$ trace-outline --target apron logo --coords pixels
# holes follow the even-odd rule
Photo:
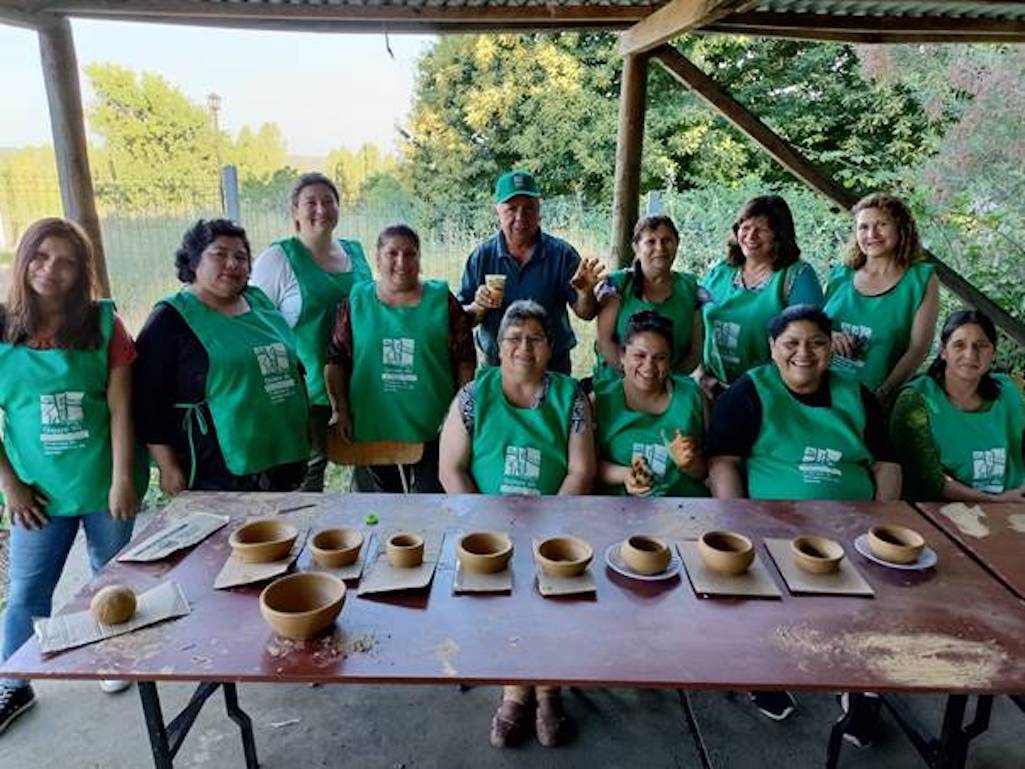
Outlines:
[[[798,468],[805,483],[814,484],[838,480],[842,473],[841,469],[836,466],[844,459],[841,451],[829,448],[821,448],[806,446]]]
[[[277,404],[285,401],[292,397],[296,389],[296,382],[291,373],[290,362],[287,349],[283,343],[273,343],[268,345],[252,347],[260,372],[264,379],[264,389],[270,397],[272,404]]]
[[[414,369],[415,353],[415,339],[407,338],[383,338],[382,343],[382,371],[381,378],[385,392],[391,392],[411,389],[418,382],[418,377]]]
[[[973,478],[972,485],[975,489],[989,493],[1002,493],[1004,489],[1004,478],[1006,470],[1006,448],[995,448],[988,450],[972,451]]]
[[[715,345],[723,359],[734,363],[739,362],[739,357],[735,354],[738,348],[741,329],[740,324],[722,320],[713,320],[713,335]]]
[[[501,494],[536,495],[540,493],[537,487],[540,478],[541,468],[541,452],[537,449],[528,447],[506,446],[503,482],[499,490]]]
[[[668,465],[668,452],[664,445],[658,444],[646,444],[637,442],[632,445],[631,456],[642,456],[646,461],[653,474],[659,479],[664,476]]]
[[[83,424],[85,418],[83,405],[84,391],[66,392],[40,395],[40,418],[41,426],[40,439],[44,447],[44,453],[48,455],[60,454],[68,450],[84,446],[90,434]]]

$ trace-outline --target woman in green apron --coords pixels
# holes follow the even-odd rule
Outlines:
[[[373,279],[360,241],[352,239],[336,239],[334,234],[339,218],[339,193],[334,183],[325,175],[314,172],[301,175],[292,187],[290,212],[296,235],[275,242],[256,259],[250,280],[266,294],[294,331],[299,358],[304,367],[309,398],[311,451],[307,475],[301,488],[306,491],[322,491],[326,466],[326,431],[332,413],[324,380],[327,344],[338,305],[347,298],[354,284]]]
[[[131,414],[131,362],[135,355],[134,345],[109,300],[94,301],[92,244],[74,222],[53,218],[37,221],[26,230],[17,246],[7,301],[0,309],[0,404],[3,432],[0,444],[0,486],[11,527],[9,546],[9,593],[4,620],[3,660],[11,656],[32,634],[32,617],[50,617],[53,593],[80,525],[84,529],[90,563],[94,574],[129,541],[146,478],[142,468],[135,468]],[[33,691],[26,680],[0,680],[0,731],[35,702]],[[124,689],[128,682],[101,682],[106,692]]]
[[[802,304],[822,305],[821,287],[813,268],[801,259],[791,212],[785,200],[777,194],[755,197],[745,204],[734,221],[725,259],[713,267],[700,282],[709,296],[702,306],[704,322],[704,346],[700,380],[705,391],[714,397],[749,369],[769,362],[768,323],[787,306]]]
[[[833,321],[834,370],[863,383],[885,403],[924,361],[932,344],[939,308],[939,284],[933,266],[926,261],[913,216],[902,200],[890,195],[877,193],[863,198],[854,207],[855,231],[845,263],[834,268],[828,281],[824,309]]]
[[[831,322],[822,310],[807,304],[786,309],[769,324],[771,362],[745,373],[716,401],[710,422],[707,446],[710,485],[715,498],[745,498],[771,500],[897,500],[901,489],[901,469],[895,460],[882,410],[875,397],[864,385],[831,373]],[[751,698],[762,713],[773,720],[782,720],[792,714],[796,703],[787,692],[757,692]],[[847,723],[859,733],[849,733],[848,739],[864,744],[870,739],[861,729],[866,723],[870,732],[878,702],[859,695],[850,698],[859,716]]]
[[[159,301],[139,336],[135,376],[135,414],[138,433],[158,465],[161,490],[172,495],[184,490],[281,491],[298,489],[303,480],[309,452],[307,399],[294,336],[284,319],[259,288],[247,285],[250,271],[250,252],[244,229],[230,221],[202,219],[187,231],[176,255],[177,273],[185,288]]]
[[[689,273],[672,271],[679,243],[678,232],[671,218],[666,216],[652,216],[641,219],[634,228],[633,247],[635,258],[632,268],[612,273],[596,291],[600,307],[597,322],[596,359],[593,378],[595,385],[618,378],[622,373],[621,347],[628,320],[636,313],[646,310],[658,312],[672,323],[673,342],[671,364],[673,373],[689,374],[699,362],[703,343],[702,322],[698,298],[699,289],[696,277]]]
[[[439,466],[441,483],[447,493],[473,493],[518,495],[578,495],[590,492],[596,464],[589,406],[575,379],[546,370],[552,354],[551,331],[547,312],[532,300],[517,300],[508,307],[498,329],[500,366],[480,369],[475,379],[465,385],[454,399],[442,429]],[[509,746],[525,738],[533,730],[542,746],[554,746],[566,737],[568,722],[557,687],[506,686],[491,727],[490,740],[495,747]]]
[[[626,324],[621,355],[625,377],[596,385],[594,399],[599,468],[598,475],[606,493],[645,496],[709,496],[704,482],[707,472],[702,450],[705,420],[705,400],[699,387],[690,377],[671,375],[674,326],[668,319],[649,309],[633,315]]]
[[[1002,374],[991,373],[996,352],[997,332],[990,318],[977,310],[957,310],[948,317],[940,334],[940,351],[927,373],[909,381],[897,398],[891,420],[892,433],[905,473],[905,498],[916,500],[949,500],[967,502],[1025,502],[1025,458],[1023,454],[1023,434],[1025,430],[1025,398],[1022,393],[1022,383]]]
[[[383,465],[356,468],[352,479],[355,491],[441,493],[437,467],[439,429],[456,390],[473,378],[476,356],[469,319],[444,281],[420,279],[420,240],[416,232],[404,225],[392,225],[381,231],[376,244],[377,281],[358,284],[339,308],[328,349],[325,376],[333,411],[332,421],[343,440],[363,442],[392,441],[424,444],[423,459],[411,466]]]

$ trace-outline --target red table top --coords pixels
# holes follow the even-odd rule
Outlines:
[[[968,525],[967,519],[958,526],[957,515],[953,519],[940,511],[950,503],[921,503],[916,504],[932,522],[943,530],[1019,597],[1025,599],[1025,503],[987,503],[978,505],[987,517],[981,521],[982,528]]]
[[[512,498],[473,496],[306,495],[253,495],[193,493],[181,497],[161,515],[161,521],[190,510],[263,515],[311,500],[320,502],[315,526],[361,525],[367,512],[379,515],[379,528],[444,526],[447,538],[430,591],[361,599],[351,591],[332,634],[301,643],[275,637],[258,611],[259,586],[215,591],[211,583],[226,558],[233,522],[190,551],[150,565],[112,563],[65,608],[81,609],[100,583],[125,582],[141,591],[168,577],[180,583],[192,607],[191,615],[99,643],[41,658],[33,639],[10,659],[1,674],[41,678],[125,678],[151,680],[313,681],[363,683],[551,683],[697,688],[1025,693],[1025,605],[907,503],[771,502],[585,497]],[[643,583],[616,575],[604,566],[604,549],[632,533],[652,533],[671,540],[694,538],[708,528],[731,528],[751,535],[783,594],[782,600],[698,598],[684,575],[662,583]],[[762,537],[790,537],[800,533],[820,533],[840,539],[853,563],[877,592],[874,598],[790,595],[761,542]],[[511,595],[452,595],[456,533],[478,529],[509,530],[515,546]],[[547,599],[537,592],[530,543],[534,536],[571,532],[593,545],[596,597]],[[878,521],[909,525],[921,531],[940,558],[935,568],[921,572],[902,572],[871,563],[855,552],[852,540]]]

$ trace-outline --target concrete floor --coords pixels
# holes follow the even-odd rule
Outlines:
[[[265,769],[352,766],[362,769],[418,769],[464,767],[596,768],[601,767],[687,768],[699,769],[783,767],[798,769],[822,767],[829,728],[839,711],[834,698],[823,695],[798,695],[799,711],[782,725],[765,720],[743,697],[717,693],[602,689],[568,690],[565,704],[577,723],[577,739],[561,749],[543,749],[533,742],[504,752],[492,749],[487,742],[488,724],[498,696],[494,688],[474,688],[462,693],[457,687],[312,686],[283,684],[239,686],[240,703],[253,719],[260,762]],[[145,769],[152,764],[136,687],[117,695],[104,695],[93,682],[41,682],[35,685],[38,703],[0,736],[0,768],[19,769],[43,764],[61,769]],[[206,705],[175,761],[175,767],[243,767],[237,728],[226,717],[219,691]],[[996,701],[991,729],[973,744],[968,765],[974,769],[1019,769],[1025,766],[1025,716],[1005,698]],[[888,716],[880,744],[861,752],[846,746],[841,757],[841,769],[925,767]],[[79,541],[58,591],[58,605],[85,583],[88,571]],[[166,717],[182,708],[194,687],[184,685],[160,685]],[[930,726],[938,726],[942,698],[914,697],[911,703]]]

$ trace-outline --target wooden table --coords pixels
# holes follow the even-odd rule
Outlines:
[[[200,700],[182,713],[185,732],[206,698],[223,682],[232,717],[245,719],[234,700],[234,682],[416,683],[617,685],[706,689],[786,689],[817,691],[946,692],[959,696],[1025,692],[1025,614],[1023,605],[977,563],[906,504],[804,503],[590,497],[508,498],[471,496],[311,495],[189,494],[177,499],[154,525],[189,510],[219,511],[240,519],[316,501],[315,526],[360,525],[371,511],[381,519],[376,529],[438,527],[447,531],[441,561],[429,592],[368,599],[350,594],[333,634],[307,643],[277,639],[259,616],[256,587],[215,592],[211,585],[228,552],[229,525],[191,551],[155,565],[111,564],[64,609],[82,609],[99,583],[126,582],[141,590],[170,577],[181,584],[193,610],[189,616],[109,641],[42,658],[31,640],[4,665],[2,675],[38,678],[123,678],[139,680],[157,767],[169,767],[179,729],[164,734],[155,681],[201,681]],[[819,532],[838,539],[877,594],[874,598],[790,596],[760,541],[759,553],[783,592],[782,601],[696,598],[685,575],[663,583],[641,583],[616,575],[604,567],[605,548],[632,533],[652,533],[671,540],[694,538],[711,527],[736,529],[757,538]],[[477,529],[508,530],[515,544],[513,593],[499,596],[453,596],[451,591],[456,534]],[[530,544],[532,536],[569,532],[590,541],[595,550],[595,599],[545,599],[536,590]],[[874,522],[907,524],[921,530],[940,558],[935,570],[902,573],[869,562],[854,551],[853,540]],[[243,734],[250,754],[251,732],[243,722]]]

